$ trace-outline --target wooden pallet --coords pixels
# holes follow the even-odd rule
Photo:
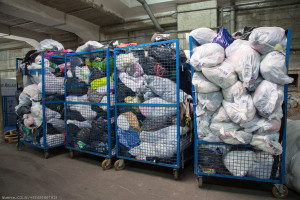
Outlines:
[[[9,143],[14,143],[18,141],[18,135],[16,130],[8,130],[10,131],[5,131],[4,133],[5,137],[5,141],[7,141]]]

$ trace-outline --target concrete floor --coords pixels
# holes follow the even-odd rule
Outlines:
[[[171,169],[149,165],[144,166],[140,163],[126,161],[126,169],[118,172],[113,169],[105,171],[99,166],[102,160],[95,156],[80,153],[76,153],[74,159],[71,159],[65,149],[61,148],[50,151],[50,158],[47,160],[43,158],[43,152],[27,145],[23,151],[19,152],[15,150],[15,144],[2,143],[0,146],[0,196],[41,196],[57,196],[57,199],[66,199],[70,200],[83,199],[124,200],[128,199],[145,200],[151,199],[192,200],[196,199],[245,200],[274,199],[271,193],[272,184],[264,183],[250,182],[238,180],[220,179],[213,178],[205,179],[204,187],[201,189],[197,187],[196,177],[193,173],[193,164],[189,163],[181,175],[178,181],[173,180],[172,171]],[[287,199],[300,199],[299,195],[292,191],[289,191],[289,195]]]

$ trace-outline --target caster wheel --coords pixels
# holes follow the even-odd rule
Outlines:
[[[105,159],[104,161],[103,159],[102,166],[103,170],[106,170],[111,169],[112,165],[111,160],[109,159]]]
[[[277,185],[274,185],[272,189],[272,193],[275,198],[282,199],[286,198],[288,195],[288,189],[285,185],[279,184],[275,184]]]
[[[203,187],[203,178],[202,177],[198,177],[197,182],[198,180],[198,187],[201,188]]]
[[[125,168],[125,164],[124,160],[117,160],[114,165],[115,170],[118,171],[123,170]]]
[[[18,151],[22,151],[24,148],[24,144],[22,143],[17,143],[16,146],[16,150]]]
[[[50,152],[46,151],[44,153],[44,158],[47,159],[49,158],[49,153]]]
[[[70,154],[70,158],[72,158],[73,160],[74,156],[74,151],[70,151],[69,154]]]
[[[173,172],[173,176],[174,180],[178,180],[179,176],[179,170],[178,169],[174,169]]]

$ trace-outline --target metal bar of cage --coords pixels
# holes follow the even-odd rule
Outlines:
[[[92,102],[87,100],[83,101],[68,100],[68,96],[72,96],[72,93],[69,93],[68,89],[67,84],[65,84],[65,111],[66,115],[65,121],[66,133],[66,148],[70,150],[70,155],[73,159],[74,155],[74,152],[81,152],[90,154],[106,158],[102,163],[103,169],[109,169],[111,166],[111,159],[115,156],[114,149],[114,144],[115,140],[112,140],[114,129],[111,128],[112,119],[111,112],[114,109],[111,105],[111,86],[111,82],[110,78],[112,74],[110,70],[111,61],[111,57],[112,50],[108,49],[104,49],[86,52],[67,54],[65,63],[71,62],[70,68],[65,67],[67,72],[65,74],[65,83],[67,83],[73,75],[69,77],[68,73],[73,74],[72,70],[76,70],[77,64],[79,67],[79,63],[76,62],[72,64],[72,59],[77,58],[82,60],[85,59],[90,59],[90,57],[95,57],[94,60],[98,57],[103,57],[103,61],[100,61],[106,64],[106,69],[105,73],[106,81],[106,91],[107,95],[103,97],[107,99],[106,103],[96,102]],[[105,142],[103,142],[107,144],[107,151],[97,152],[96,149],[90,149],[78,146],[79,143],[75,144],[74,139],[70,139],[75,135],[77,139],[78,131],[76,134],[72,130],[68,128],[68,121],[72,117],[68,114],[71,110],[70,108],[75,105],[76,106],[87,106],[87,108],[92,108],[92,106],[100,107],[102,106],[106,106],[107,110],[105,111],[105,115],[107,119],[107,137]],[[89,75],[88,82],[85,87],[88,89],[91,89],[90,76],[94,73],[91,71]],[[98,141],[90,136],[87,138],[89,145],[94,142],[96,143]],[[95,123],[96,119],[94,118],[90,120]],[[94,70],[94,66],[88,69]],[[100,116],[104,118],[104,115]],[[85,66],[87,66],[85,62]],[[76,77],[78,78],[76,73]]]
[[[282,120],[283,132],[279,133],[282,137],[282,146],[283,150],[281,155],[274,158],[274,163],[276,158],[281,159],[277,165],[276,170],[277,168],[280,176],[276,179],[271,179],[271,173],[269,179],[257,178],[250,177],[244,176],[238,176],[222,174],[212,173],[203,172],[202,170],[198,168],[198,160],[199,160],[198,156],[202,156],[198,152],[198,145],[220,145],[235,146],[243,148],[253,148],[253,146],[248,144],[244,145],[234,145],[228,144],[221,142],[222,143],[212,142],[208,142],[198,139],[197,134],[197,125],[196,114],[194,111],[194,131],[195,147],[194,154],[195,152],[194,159],[194,173],[201,178],[201,183],[199,183],[199,187],[202,187],[202,176],[219,177],[224,178],[237,179],[264,182],[274,183],[277,188],[276,184],[284,184],[285,170],[285,157],[286,143],[286,139],[287,107],[288,86],[286,83],[284,86],[284,95],[283,110],[284,114]],[[291,30],[289,27],[287,30],[287,36],[286,59],[286,64],[287,70],[289,63],[289,56],[291,40]],[[198,42],[191,36],[189,38],[190,54],[191,57],[193,54],[193,45],[200,46]],[[195,111],[197,103],[196,97],[196,91],[194,85],[192,85],[193,101],[193,105]],[[194,71],[193,66],[191,67],[192,75],[193,77]]]

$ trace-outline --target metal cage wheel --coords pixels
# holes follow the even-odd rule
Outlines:
[[[174,180],[178,180],[179,176],[179,170],[177,169],[173,169],[173,176]]]
[[[44,158],[47,159],[49,158],[49,153],[50,152],[46,151],[44,153]]]
[[[74,156],[74,151],[70,151],[69,154],[70,158],[72,158],[73,160]]]
[[[111,159],[105,159],[104,161],[103,159],[102,166],[103,170],[106,170],[111,169],[112,166]]]
[[[285,185],[281,184],[274,184],[273,188],[272,189],[272,193],[275,198],[282,199],[286,198],[288,195],[288,189]]]
[[[119,171],[124,169],[125,168],[125,164],[124,160],[120,159],[118,160],[114,163],[114,167],[116,171]]]
[[[198,177],[197,179],[199,189],[200,188],[204,187],[203,186],[203,177]]]
[[[24,149],[24,144],[22,143],[17,143],[16,146],[16,150],[19,151],[23,151]]]

